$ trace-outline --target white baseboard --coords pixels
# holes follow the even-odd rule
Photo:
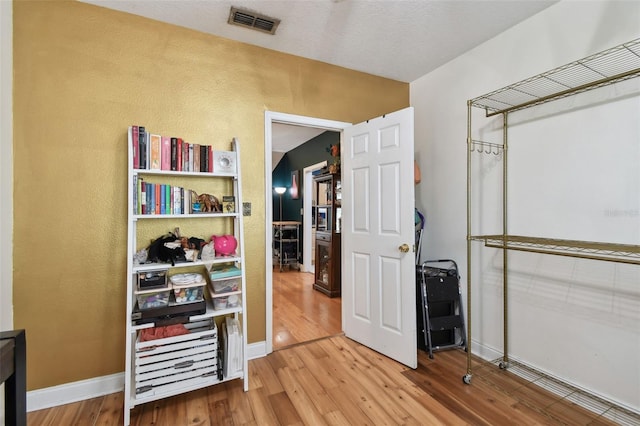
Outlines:
[[[122,391],[124,390],[124,373],[118,373],[110,375],[94,378],[27,392],[27,410],[28,412],[52,407],[75,402]]]
[[[124,387],[124,372],[114,374],[65,384],[36,390],[27,392],[27,411],[29,412],[84,400],[123,391]],[[266,356],[266,342],[262,342],[252,343],[247,346],[247,356],[249,360]]]
[[[250,360],[263,357],[267,355],[266,352],[266,340],[261,342],[253,343],[247,345],[247,359]]]

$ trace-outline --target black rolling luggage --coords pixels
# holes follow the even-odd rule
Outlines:
[[[466,335],[459,282],[459,275],[456,262],[449,259],[442,260],[429,260],[416,267],[416,299],[418,306],[417,314],[418,328],[418,348],[428,351],[430,358],[433,358],[433,351],[451,348],[462,348],[467,350]]]

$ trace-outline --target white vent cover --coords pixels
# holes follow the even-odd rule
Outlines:
[[[228,23],[241,26],[270,34],[274,34],[280,22],[280,19],[273,18],[247,10],[234,7],[231,7]]]

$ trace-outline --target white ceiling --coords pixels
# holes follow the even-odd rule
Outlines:
[[[551,5],[558,0],[232,0],[81,0],[89,3],[130,13],[262,47],[324,62],[359,71],[404,82],[411,82]],[[274,36],[227,23],[231,6],[241,8],[282,20]],[[274,150],[285,153],[291,145],[280,146],[280,130],[287,133],[282,143],[290,144],[293,130],[283,128],[274,132]],[[301,128],[304,133],[309,129]]]

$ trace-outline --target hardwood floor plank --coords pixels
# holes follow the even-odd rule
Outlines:
[[[278,376],[289,399],[303,423],[310,425],[323,424],[322,416],[313,402],[312,396],[307,394],[303,386],[297,379],[297,374],[301,369],[295,369],[283,368],[278,372]]]
[[[555,418],[566,424],[583,425],[599,424],[600,425],[615,425],[616,423],[604,418],[597,414],[584,409],[573,402],[562,399],[561,400],[557,400],[550,405],[544,408],[548,412]]]
[[[368,417],[377,425],[393,425],[398,424],[398,418],[393,418],[390,414],[386,412],[384,408],[375,400],[367,398],[363,398],[358,404],[360,410],[367,414]],[[402,424],[407,424],[404,420]]]
[[[342,378],[342,383],[341,387],[348,386],[351,391],[351,402],[360,406],[363,413],[369,417],[369,410],[364,409],[361,403],[365,401],[375,401],[390,418],[400,419],[404,421],[410,420],[411,416],[408,411],[404,410],[401,405],[391,403],[391,399],[388,395],[393,389],[399,387],[395,384],[391,384],[391,386],[379,385],[374,377],[377,377],[379,371],[370,365],[363,359],[350,352],[345,338],[332,338],[322,342],[327,348],[327,353],[331,351],[330,347],[334,347],[335,352],[329,357],[327,362],[335,362],[339,360],[336,366],[336,376]],[[383,393],[378,393],[378,389],[382,389]],[[388,398],[382,397],[383,394]]]
[[[311,402],[319,413],[324,414],[332,411],[335,407],[335,403],[322,383],[318,382],[316,378],[307,367],[295,370],[292,370],[291,373],[295,382],[299,383],[305,393],[309,398]]]
[[[61,411],[60,407],[65,407],[61,406],[59,407],[52,407],[48,409],[44,409],[36,411],[30,412],[27,415],[27,421],[29,425],[47,426],[58,425],[55,421],[56,415]]]
[[[87,400],[81,401],[80,406],[73,420],[68,424],[75,426],[90,426],[95,424],[103,402],[103,397],[96,397]]]
[[[95,425],[106,426],[115,426],[121,424],[124,413],[124,394],[121,392],[112,394],[105,397],[95,423]]]
[[[339,385],[339,383],[334,376],[325,372],[322,360],[327,361],[329,357],[323,349],[321,352],[325,355],[318,358],[316,355],[321,351],[310,351],[309,349],[309,345],[304,345],[302,346],[298,346],[293,349],[304,364],[306,369],[313,375],[318,382],[325,390],[329,390]],[[313,345],[312,346],[317,347],[317,345]]]
[[[294,425],[303,424],[300,417],[286,392],[282,392],[268,396],[269,401],[278,420],[281,425]]]
[[[192,391],[190,397],[186,399],[187,424],[197,426],[211,426],[211,421],[207,393],[207,389],[199,389],[201,390]]]
[[[267,394],[264,388],[260,388],[258,389],[250,390],[248,393],[248,397],[254,417],[259,424],[266,426],[274,426],[279,424],[278,419],[270,402]]]
[[[256,387],[255,388],[261,387],[264,389],[266,396],[279,393],[283,391],[283,389],[275,373],[271,363],[268,357],[264,358],[256,359],[251,362],[250,371],[255,371],[255,375],[260,381],[260,386],[250,383],[250,388]]]
[[[350,426],[351,424],[344,416],[341,411],[333,411],[326,414],[324,417],[327,425],[336,426]]]
[[[48,410],[41,410],[32,412],[27,414],[27,423],[37,425],[66,425],[83,426],[95,424],[96,420],[105,397],[97,397],[52,408]]]
[[[238,380],[235,381],[225,382],[223,386],[225,387],[228,397],[229,405],[233,418],[234,423],[240,425],[248,423],[255,420],[253,412],[251,410],[251,406],[247,397],[246,392],[244,393],[242,381]]]
[[[362,390],[350,383],[344,382],[337,387],[331,390],[331,394],[336,404],[337,409],[350,425],[360,425],[371,424],[371,420],[363,409],[358,403],[365,397]]]
[[[61,407],[57,407],[56,411],[55,420],[55,424],[60,424],[71,425],[79,410],[81,402],[75,402]]]
[[[229,407],[228,400],[224,399],[214,401],[209,405],[209,409],[211,421],[211,424],[216,425],[234,425],[233,416]]]

